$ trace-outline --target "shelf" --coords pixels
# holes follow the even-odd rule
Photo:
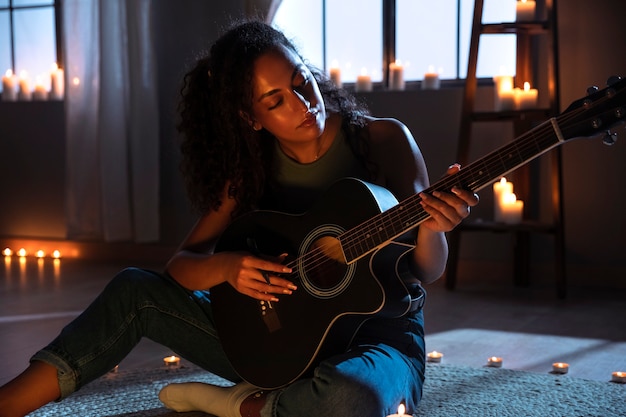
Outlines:
[[[552,113],[551,109],[546,108],[544,109],[534,109],[520,110],[500,111],[478,112],[472,112],[470,116],[473,121],[491,121],[532,120],[546,120]]]
[[[499,23],[481,24],[481,28],[480,32],[483,34],[539,34],[548,33],[550,25],[550,22],[546,21],[535,21],[531,22],[515,22]]]

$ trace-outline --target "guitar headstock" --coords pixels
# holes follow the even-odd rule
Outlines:
[[[610,145],[616,141],[617,134],[610,131],[615,125],[626,123],[626,79],[614,76],[607,81],[607,87],[601,90],[596,87],[591,87],[587,90],[588,95],[572,103],[557,119],[562,134],[565,139],[594,136],[602,133],[604,143]]]

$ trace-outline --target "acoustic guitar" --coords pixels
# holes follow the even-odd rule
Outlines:
[[[224,283],[210,289],[216,327],[227,355],[238,374],[246,381],[263,389],[276,389],[308,374],[320,360],[346,349],[355,333],[364,322],[373,317],[399,317],[410,309],[410,294],[403,282],[400,258],[414,247],[401,242],[398,238],[430,217],[420,205],[421,198],[416,194],[399,203],[387,189],[349,177],[335,183],[312,209],[303,214],[293,215],[272,211],[254,211],[235,220],[227,229],[218,242],[217,251],[246,251],[274,256],[284,253],[293,254],[284,262],[294,270],[281,276],[294,282],[299,289],[275,303],[262,302],[237,292],[230,284]],[[527,162],[571,139],[601,135],[606,143],[612,144],[617,136],[608,129],[626,119],[625,80],[612,76],[606,89],[590,89],[589,95],[574,102],[561,114],[544,122],[508,144],[435,183],[423,192],[430,193],[436,190],[448,191],[455,185],[476,192]]]

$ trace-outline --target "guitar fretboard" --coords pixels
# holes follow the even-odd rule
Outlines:
[[[436,191],[450,191],[454,186],[476,192],[506,174],[555,147],[563,141],[556,118],[552,118],[526,133],[510,143],[463,168],[456,174],[448,176],[423,191],[427,194]],[[338,237],[341,243],[347,263],[352,263],[384,244],[407,232],[429,217],[428,213],[422,208],[420,195],[416,194],[406,199],[390,209],[372,218],[366,222],[345,232]]]

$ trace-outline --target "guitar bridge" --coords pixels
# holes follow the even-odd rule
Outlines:
[[[260,308],[262,317],[264,322],[270,333],[278,330],[282,327],[276,311],[273,306],[271,302],[260,301]]]

